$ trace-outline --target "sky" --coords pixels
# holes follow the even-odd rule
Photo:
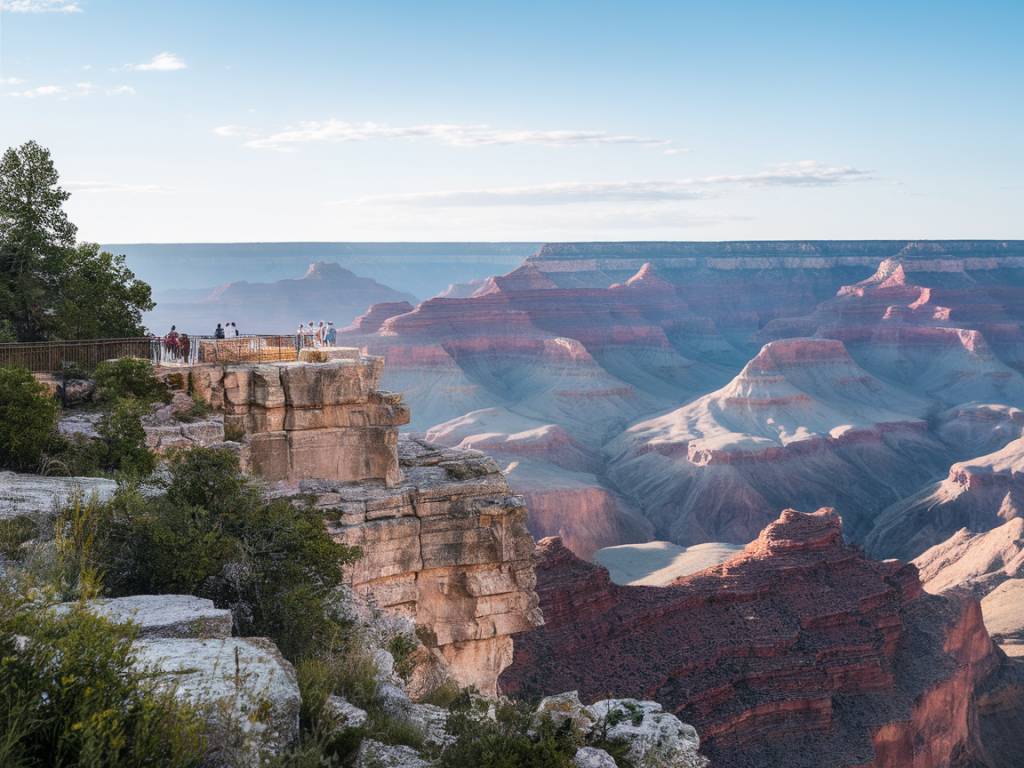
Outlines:
[[[1009,2],[727,2],[558,2],[318,2],[102,0],[0,0],[0,149],[34,139],[51,149],[81,238],[100,242],[689,240],[847,238],[1024,238],[1024,1]]]

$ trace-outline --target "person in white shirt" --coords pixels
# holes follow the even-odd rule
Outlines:
[[[323,321],[321,320],[318,325],[315,332],[316,340],[316,346],[319,347],[323,346],[325,342],[326,334],[327,329]]]

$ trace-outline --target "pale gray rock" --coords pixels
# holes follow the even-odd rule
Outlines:
[[[573,760],[573,765],[577,768],[618,768],[614,759],[607,751],[592,747],[581,747],[575,754]]]
[[[407,746],[387,745],[371,739],[364,739],[361,744],[355,764],[357,768],[429,768],[429,763],[425,760],[413,749]]]
[[[413,703],[402,687],[390,682],[384,682],[379,684],[377,691],[377,699],[383,711],[392,716],[400,718],[408,718]]]
[[[173,688],[179,698],[198,707],[205,718],[208,730],[208,742],[217,752],[211,756],[218,764],[257,766],[262,756],[279,754],[299,736],[300,695],[294,669],[271,641],[261,638],[187,639],[142,639],[134,644],[135,666],[153,673],[157,680]]]
[[[334,726],[336,730],[344,730],[358,728],[365,724],[368,718],[366,711],[352,704],[342,697],[337,695],[330,695],[325,703],[324,715]]]
[[[546,697],[539,703],[534,716],[533,724],[535,729],[542,718],[546,716],[550,718],[553,724],[558,728],[567,721],[571,721],[575,730],[581,733],[586,733],[591,729],[596,721],[595,716],[582,704],[577,691],[570,691]]]
[[[232,636],[232,616],[229,610],[215,608],[211,600],[188,595],[140,595],[111,599],[90,600],[87,606],[90,611],[116,623],[132,623],[138,626],[140,639],[163,638],[223,639]],[[65,603],[56,607],[60,611],[66,610],[75,603]]]
[[[63,435],[69,437],[77,435],[90,439],[94,439],[99,437],[97,426],[103,414],[97,411],[91,412],[73,412],[62,416],[58,422],[58,431]]]
[[[423,733],[425,744],[442,747],[446,746],[455,740],[446,730],[448,711],[441,707],[428,704],[413,704],[410,709],[409,716],[409,721]]]
[[[88,500],[94,493],[102,502],[108,500],[116,490],[116,482],[106,478],[70,477],[53,477],[0,471],[0,519],[24,515],[34,518],[44,518],[54,513],[78,493]]]
[[[700,743],[697,732],[691,725],[685,724],[672,714],[664,712],[661,705],[656,702],[631,699],[609,699],[596,702],[587,708],[598,722],[597,727],[605,730],[606,736],[610,741],[622,741],[628,745],[627,757],[637,768],[702,768],[707,765],[707,760],[698,754]]]

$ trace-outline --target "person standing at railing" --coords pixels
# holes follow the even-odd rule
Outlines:
[[[222,323],[218,323],[215,330],[214,339],[221,340],[225,339],[225,331],[221,324]]]
[[[176,359],[179,353],[180,342],[180,338],[175,325],[172,325],[171,329],[164,339],[163,344],[165,352],[173,359]]]
[[[189,337],[186,333],[182,333],[179,340],[179,346],[182,360],[186,363],[190,361],[191,341]]]
[[[328,321],[328,325],[325,339],[327,346],[331,347],[335,346],[337,335],[337,330],[333,322],[334,321]]]

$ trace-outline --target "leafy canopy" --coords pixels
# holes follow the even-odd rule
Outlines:
[[[77,230],[62,207],[71,195],[59,186],[59,176],[48,150],[34,141],[6,150],[0,159],[0,340],[82,339],[141,335],[145,330],[141,324],[141,313],[154,308],[150,288],[125,266],[124,257],[100,251],[98,245],[85,243],[76,246]]]

